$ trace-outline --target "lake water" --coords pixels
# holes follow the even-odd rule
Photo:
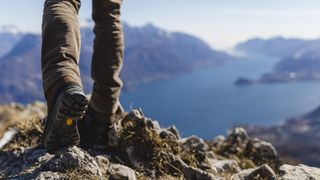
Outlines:
[[[255,58],[247,58],[242,60],[235,60],[217,68],[197,71],[190,74],[183,75],[170,79],[139,86],[132,92],[123,93],[121,98],[122,102],[126,109],[141,107],[147,116],[151,118],[159,121],[161,125],[165,127],[174,124],[178,127],[182,136],[188,136],[194,134],[207,139],[211,139],[217,135],[226,133],[229,128],[235,125],[244,123],[269,125],[281,123],[288,118],[306,113],[320,105],[320,82],[302,82],[283,84],[265,84],[239,87],[233,84],[240,77],[257,78],[263,73],[270,71],[276,61],[275,59]]]

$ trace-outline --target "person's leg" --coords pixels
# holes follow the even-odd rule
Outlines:
[[[120,19],[120,11],[122,0],[92,0],[93,11],[92,16],[95,23],[94,31],[95,35],[94,44],[94,51],[92,61],[92,78],[94,82],[92,95],[90,103],[90,106],[98,112],[106,114],[110,116],[116,112],[119,105],[119,98],[122,85],[122,81],[119,77],[123,62],[123,58],[124,40],[122,27]]]
[[[54,151],[67,146],[78,145],[80,141],[77,125],[78,120],[82,119],[87,107],[88,102],[86,97],[83,92],[78,64],[79,64],[80,44],[80,34],[79,25],[77,17],[80,6],[80,0],[46,0],[45,5],[43,18],[42,51],[41,61],[42,65],[43,86],[48,108],[48,117],[45,124],[44,137],[44,147],[50,152]]]
[[[114,120],[116,114],[122,114],[123,110],[119,102],[119,98],[122,85],[122,82],[119,76],[122,67],[124,42],[122,27],[120,20],[120,9],[122,0],[92,0],[93,11],[92,16],[95,23],[94,31],[95,35],[94,44],[94,50],[92,60],[92,78],[94,82],[92,94],[88,110],[84,119],[79,125],[79,128],[81,139],[80,145],[84,148],[105,149],[107,148],[107,135],[109,127]]]
[[[78,20],[78,13],[80,6],[80,0],[45,0],[42,27],[42,52],[41,59],[43,83],[44,91],[48,106],[48,110],[50,111],[54,105],[58,95],[67,85],[71,83],[81,86],[79,67],[80,41],[80,32]]]

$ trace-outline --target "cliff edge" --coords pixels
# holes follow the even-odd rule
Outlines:
[[[145,117],[141,109],[137,109],[130,112],[123,118],[116,122],[109,133],[109,148],[107,152],[86,151],[78,147],[70,147],[54,154],[50,154],[45,151],[42,144],[43,120],[46,113],[45,105],[39,101],[25,106],[14,104],[0,106],[0,137],[2,137],[0,144],[0,178],[9,179],[127,179],[131,180],[140,179],[197,179],[201,180],[230,179],[234,180],[257,179],[280,179],[284,180],[299,179],[320,179],[320,169],[301,165],[295,166],[282,164],[276,150],[270,143],[254,138],[248,137],[247,132],[242,128],[236,128],[230,131],[227,137],[219,136],[209,142],[195,136],[181,138],[176,127],[161,128],[158,122]]]

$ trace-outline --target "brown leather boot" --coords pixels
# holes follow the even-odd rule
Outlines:
[[[99,112],[94,109],[89,105],[89,107],[82,121],[78,124],[80,136],[80,147],[87,149],[102,150],[106,150],[108,146],[108,133],[113,123],[124,111],[121,105],[119,105],[119,107],[115,115],[110,115]]]
[[[44,145],[48,152],[53,152],[63,148],[79,144],[80,138],[77,125],[79,120],[80,122],[84,116],[87,108],[88,102],[86,97],[83,92],[82,88],[79,86],[69,86],[60,93],[53,108],[49,111],[51,112],[48,117],[45,123],[44,138]]]

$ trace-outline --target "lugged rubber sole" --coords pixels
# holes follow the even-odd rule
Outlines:
[[[80,141],[80,137],[77,125],[78,122],[84,115],[88,105],[88,101],[85,95],[81,93],[73,92],[69,93],[64,91],[58,98],[56,103],[50,116],[47,120],[44,135],[44,145],[48,152],[53,152],[63,148],[75,145],[79,145]]]

